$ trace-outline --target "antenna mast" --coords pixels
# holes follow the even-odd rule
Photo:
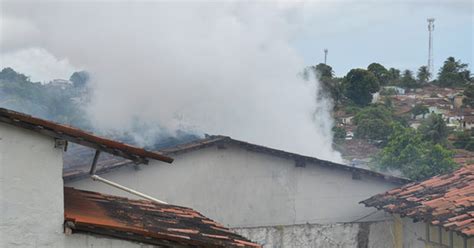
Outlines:
[[[327,64],[327,59],[328,49],[324,49],[324,55],[325,53],[324,58],[324,64]]]
[[[428,66],[427,64],[428,69],[432,76],[434,73],[433,52],[433,36],[432,34],[434,30],[434,23],[435,19],[433,18],[429,18],[427,19],[428,23],[429,39],[428,64]]]

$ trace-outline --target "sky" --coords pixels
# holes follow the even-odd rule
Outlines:
[[[237,139],[334,161],[341,162],[341,156],[332,149],[332,103],[324,97],[318,97],[320,89],[318,82],[303,80],[301,75],[303,68],[323,61],[323,49],[329,49],[328,62],[338,76],[343,76],[352,68],[363,68],[375,61],[389,67],[414,70],[427,63],[428,38],[426,18],[435,17],[434,49],[435,67],[439,67],[444,59],[451,56],[471,65],[473,61],[473,2],[469,0],[357,1],[259,1],[255,2],[221,1],[87,1],[0,0],[0,67],[8,66],[31,77],[33,81],[46,81],[57,78],[67,78],[76,70],[87,70],[91,75],[92,99],[85,107],[88,117],[97,129],[129,131],[145,145],[162,134],[174,134],[178,131],[227,135]]]
[[[337,76],[344,76],[351,68],[364,68],[372,62],[377,62],[389,67],[414,70],[427,63],[428,51],[428,35],[426,18],[435,17],[434,46],[434,63],[436,72],[448,56],[453,56],[470,65],[473,65],[474,49],[474,1],[466,0],[399,0],[363,1],[325,0],[324,1],[272,2],[265,2],[265,5],[273,5],[286,10],[283,14],[291,29],[290,44],[296,49],[306,65],[313,65],[324,61],[323,49],[328,49],[328,64],[332,66]],[[42,34],[35,24],[24,19],[25,15],[35,12],[33,5],[23,0],[8,1],[2,0],[0,22],[0,67],[11,66],[39,81],[46,81],[56,78],[66,78],[75,70],[83,69],[81,65],[70,61],[67,54],[54,54],[40,46],[34,45],[24,40],[33,39]],[[15,14],[8,12],[11,4],[21,2],[22,10]],[[116,1],[103,1],[107,5],[114,5]],[[94,5],[90,0],[79,1]],[[9,39],[20,35],[21,39]],[[60,2],[74,2],[65,0]],[[8,44],[14,41],[15,45]]]

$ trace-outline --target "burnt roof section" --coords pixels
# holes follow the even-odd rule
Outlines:
[[[203,139],[160,150],[162,154],[173,156],[214,146],[224,146],[227,144],[234,144],[249,151],[256,152],[293,160],[297,163],[301,164],[310,163],[331,168],[339,169],[378,178],[387,181],[401,185],[412,181],[408,179],[392,176],[365,169],[332,162],[298,154],[254,144],[233,139],[227,136],[215,135],[208,135]],[[63,177],[66,180],[72,180],[82,178],[87,174],[87,169],[80,164],[80,159],[75,159],[76,163],[64,170]],[[113,160],[99,160],[97,167],[97,174],[103,174],[120,167],[130,165],[130,163],[125,163],[122,159],[121,161]],[[65,163],[69,163],[68,159]]]
[[[171,163],[173,159],[158,152],[152,152],[105,138],[97,136],[79,129],[38,118],[29,115],[2,108],[0,108],[0,122],[6,123],[18,127],[30,130],[52,137],[65,140],[118,156],[131,160],[137,163],[147,163],[149,159],[153,159]]]
[[[220,224],[189,208],[152,202],[145,200],[131,200],[126,198],[86,191],[64,187],[65,226],[71,228],[73,232],[85,232],[99,234],[134,241],[168,247],[182,246],[187,247],[261,247],[241,236],[234,233]]]
[[[369,207],[375,207],[390,213],[399,214],[404,217],[408,217],[412,218],[416,221],[424,221],[456,232],[462,235],[470,237],[474,236],[474,164],[461,168],[449,174],[436,176],[424,181],[409,184],[372,197],[361,202]]]

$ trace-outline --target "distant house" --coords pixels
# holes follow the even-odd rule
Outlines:
[[[128,159],[136,164],[145,163],[152,159],[171,163],[171,158],[156,152],[152,152],[93,135],[80,130],[4,109],[0,109],[0,247],[33,247],[37,248],[54,247],[65,247],[69,248],[82,247],[195,247],[260,247],[192,209],[148,200],[132,200],[122,197],[64,187],[62,175],[63,165],[63,151],[67,149],[69,141],[97,150],[96,154],[108,153]]]
[[[393,229],[384,231],[394,234],[395,247],[411,248],[428,247],[474,248],[474,165],[469,165],[449,174],[433,177],[425,181],[409,184],[372,197],[361,202],[367,206],[385,211],[393,215],[395,220]]]
[[[469,130],[473,129],[474,125],[474,115],[465,115],[462,120],[462,125],[463,129],[468,130]]]
[[[405,95],[405,89],[400,87],[394,86],[384,86],[383,88],[382,86],[382,91],[389,92],[391,91],[396,93],[396,95]]]
[[[461,108],[463,104],[463,99],[466,97],[462,95],[457,95],[453,97],[453,104],[456,109],[457,109]]]
[[[196,141],[161,150],[162,154],[172,156],[176,159],[171,166],[161,163],[151,162],[146,166],[137,166],[130,162],[105,157],[98,161],[97,172],[105,178],[148,193],[152,196],[174,204],[189,206],[218,221],[225,224],[242,235],[266,247],[384,247],[384,244],[392,242],[391,233],[380,233],[381,228],[393,225],[392,218],[381,212],[374,212],[363,207],[357,202],[372,195],[408,183],[406,179],[389,176],[365,169],[326,161],[311,157],[241,141],[225,136],[209,136]],[[93,181],[87,175],[88,166],[83,161],[90,161],[93,153],[69,150],[65,158],[65,163],[70,163],[68,168],[64,170],[64,179],[67,186],[104,193],[125,194]]]
[[[58,87],[64,90],[68,88],[73,86],[72,82],[67,80],[61,79],[55,79],[51,81],[47,84],[50,86]]]
[[[340,117],[342,124],[346,125],[350,125],[352,124],[352,120],[354,117],[354,115],[345,115]]]

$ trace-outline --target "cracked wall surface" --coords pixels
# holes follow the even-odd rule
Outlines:
[[[234,228],[233,230],[242,235],[260,244],[265,248],[382,248],[392,248],[394,243],[392,234],[390,232],[393,221],[381,221],[379,222],[347,223],[329,224],[310,224],[279,226],[244,228]]]

